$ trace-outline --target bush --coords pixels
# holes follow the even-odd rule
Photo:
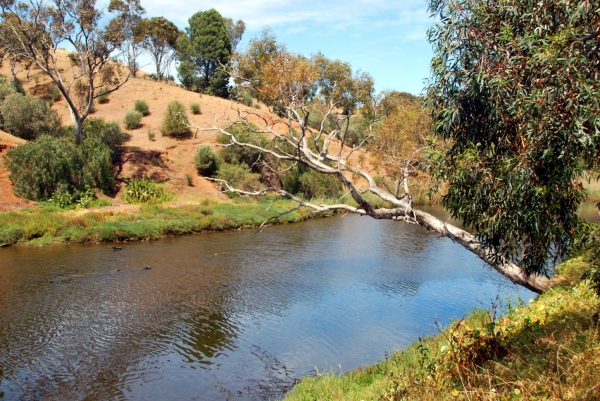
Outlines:
[[[143,100],[136,100],[134,106],[135,111],[137,111],[143,115],[141,116],[147,116],[149,113],[149,106],[147,102]]]
[[[185,106],[180,101],[171,101],[168,105],[162,125],[161,130],[162,134],[166,136],[181,136],[190,133],[187,124],[189,120],[185,110]]]
[[[222,164],[219,168],[215,178],[227,181],[235,188],[248,191],[256,191],[260,186],[260,174],[248,172],[248,166],[244,163],[240,164]]]
[[[2,114],[4,130],[18,137],[29,140],[34,139],[41,135],[46,134],[50,135],[56,133],[61,124],[60,119],[55,111],[50,109],[42,99],[37,99],[31,96],[17,93],[13,93],[6,96],[0,107],[0,113]]]
[[[200,105],[197,103],[193,103],[190,105],[190,109],[192,113],[192,114],[197,115],[201,114],[201,112]]]
[[[99,91],[99,95],[96,99],[99,104],[105,104],[109,102],[109,95],[104,88],[101,88]]]
[[[56,85],[52,85],[54,86],[51,86],[49,92],[50,92],[50,96],[53,102],[60,100],[62,95],[60,90]]]
[[[145,178],[140,179],[132,179],[125,187],[125,192],[121,197],[122,200],[129,203],[140,203],[157,204],[165,202],[172,199],[172,195],[156,183]]]
[[[134,110],[132,111],[128,111],[125,116],[123,121],[126,129],[135,129],[140,127],[141,126],[141,122],[143,115],[138,111]]]
[[[218,167],[217,155],[215,153],[213,149],[210,145],[201,145],[197,147],[196,152],[194,158],[194,164],[199,173],[204,176],[211,176],[217,171]]]
[[[243,163],[253,167],[261,156],[261,152],[255,149],[238,145],[232,145],[223,149],[220,153],[220,157],[227,163],[231,163],[236,164]],[[232,126],[228,131],[240,142],[251,144],[267,148],[268,144],[268,139],[263,135],[252,131],[259,128],[252,125],[248,126],[241,124]],[[219,134],[217,137],[217,142],[224,144],[231,144],[230,137],[224,134]]]
[[[78,145],[70,138],[57,138],[45,135],[34,141],[29,142],[7,152],[5,162],[10,174],[9,178],[14,184],[14,193],[18,196],[33,200],[46,200],[51,198],[55,192],[67,192],[72,194],[90,187],[97,187],[104,191],[108,191],[114,189],[114,174],[112,168],[112,150],[97,137],[86,138]]]
[[[338,196],[342,192],[343,187],[340,181],[335,177],[331,175],[321,174],[302,165],[299,165],[286,172],[281,178],[283,186],[283,189],[291,193],[304,196],[306,199],[328,197]]]

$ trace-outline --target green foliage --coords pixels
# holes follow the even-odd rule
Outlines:
[[[105,104],[109,102],[110,101],[109,96],[109,92],[108,94],[105,88],[101,88],[98,90],[99,94],[96,98],[97,102],[100,104]]]
[[[433,46],[432,75],[427,92],[428,101],[435,114],[436,131],[439,136],[450,141],[452,145],[437,167],[438,178],[447,182],[448,191],[442,202],[454,216],[473,228],[482,242],[497,259],[506,258],[517,263],[529,273],[547,273],[548,262],[564,256],[571,248],[578,221],[576,213],[585,194],[579,184],[583,165],[591,169],[600,163],[600,110],[599,41],[596,29],[600,11],[592,1],[558,2],[551,0],[505,1],[502,5],[486,2],[431,0],[429,8],[439,21],[428,33]]]
[[[146,116],[150,113],[149,108],[149,106],[147,102],[143,100],[135,100],[134,110],[142,114],[142,116]]]
[[[216,155],[213,149],[210,145],[201,145],[197,147],[196,152],[194,156],[194,164],[199,173],[205,176],[211,176],[217,171],[218,167],[218,160]]]
[[[185,29],[185,34],[179,39],[177,51],[180,62],[178,69],[179,76],[183,86],[196,91],[222,97],[228,97],[228,85],[229,75],[223,66],[227,65],[230,61],[232,52],[231,40],[222,16],[214,9],[203,12],[198,12],[189,19],[189,27]]]
[[[141,121],[143,116],[140,112],[136,110],[131,110],[133,111],[128,111],[125,116],[123,121],[126,129],[135,129],[140,127],[141,125]]]
[[[192,175],[188,174],[185,175],[187,185],[189,186],[193,186],[193,179]]]
[[[168,69],[174,57],[180,32],[174,24],[163,17],[154,17],[150,19],[142,19],[140,22],[140,29],[143,34],[143,39],[142,43],[144,47],[150,54],[156,67],[156,76],[157,80],[161,81],[165,73]]]
[[[197,103],[193,103],[190,105],[190,109],[192,113],[192,114],[197,115],[201,114],[201,109],[199,104]]]
[[[180,101],[171,101],[168,105],[161,128],[162,134],[166,136],[180,136],[189,134],[189,127],[185,124],[189,121],[185,107]]]
[[[271,204],[272,199],[265,199],[259,202],[241,200],[223,201],[205,198],[200,205],[186,205],[175,208],[152,205],[142,205],[139,213],[134,215],[109,212],[90,212],[83,215],[66,214],[50,202],[39,209],[8,213],[0,213],[0,244],[26,243],[39,245],[55,242],[98,242],[158,239],[164,235],[184,235],[209,230],[218,230],[257,226],[267,219],[293,207],[293,203],[286,200],[277,200]],[[311,211],[300,209],[281,217],[276,221],[285,222],[296,222],[316,216]],[[95,200],[99,205],[106,202]]]
[[[63,189],[56,191],[50,199],[49,202],[61,209],[70,209],[74,208],[77,209],[111,205],[111,203],[103,199],[97,199],[92,188],[86,187],[85,191],[77,191],[73,194]]]
[[[148,130],[148,134],[147,132],[148,138],[150,141],[154,141],[155,139],[155,134],[152,130]]]
[[[222,150],[219,154],[224,162],[236,164],[243,163],[254,168],[257,162],[262,156],[260,151],[249,147],[232,144],[229,136],[224,134],[219,134],[216,141],[221,144],[229,145]],[[265,136],[254,131],[259,129],[253,125],[238,124],[230,127],[227,131],[234,135],[238,142],[265,147],[269,144]]]
[[[50,96],[53,102],[59,101],[61,99],[62,95],[59,88],[55,85],[52,85],[50,88]]]
[[[73,194],[88,187],[96,187],[104,191],[111,191],[114,187],[114,174],[112,170],[112,150],[97,137],[87,137],[78,145],[68,138],[56,138],[45,135],[34,141],[30,141],[7,152],[5,163],[10,173],[9,179],[14,183],[14,191],[17,196],[34,200],[45,200],[51,198],[55,192],[60,191]]]
[[[163,203],[172,199],[172,195],[165,189],[156,183],[145,178],[140,179],[133,179],[125,185],[125,191],[121,198],[124,201],[129,203],[158,204]]]
[[[251,172],[247,164],[243,163],[239,164],[231,164],[223,163],[219,168],[215,177],[218,179],[224,180],[230,183],[235,188],[247,191],[255,191],[260,188],[260,174],[254,173]]]
[[[294,194],[299,194],[307,199],[318,198],[326,198],[340,195],[344,187],[337,178],[331,175],[321,174],[302,165],[299,165],[289,170],[280,177],[283,185],[283,189]]]
[[[60,119],[54,110],[51,110],[43,100],[31,96],[15,93],[7,95],[0,107],[0,112],[2,115],[4,130],[18,137],[29,140],[34,139],[41,135],[50,135],[56,133],[61,124]]]

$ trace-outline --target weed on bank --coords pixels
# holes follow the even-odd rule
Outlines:
[[[18,212],[4,213],[0,214],[0,244],[19,244],[42,245],[54,243],[74,243],[153,240],[166,235],[184,235],[208,230],[217,231],[258,226],[271,217],[276,217],[295,206],[292,202],[284,200],[274,200],[264,199],[260,201],[240,199],[229,201],[221,201],[214,199],[206,199],[199,205],[191,205],[172,207],[156,205],[143,205],[136,214],[128,214],[111,211],[89,211],[83,214],[63,210],[57,207],[47,206],[40,209],[26,209]],[[280,216],[273,223],[299,222],[316,215],[309,210],[300,209]]]

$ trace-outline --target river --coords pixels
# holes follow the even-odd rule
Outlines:
[[[534,294],[512,284],[458,245],[416,226],[355,216],[347,216],[269,227],[260,235],[251,230],[204,234],[121,245],[123,250],[113,250],[114,244],[35,247],[12,247],[0,250],[0,399],[42,399],[75,400],[125,399],[136,400],[187,400],[268,399],[281,398],[297,378],[323,370],[344,371],[375,362],[392,350],[402,348],[419,337],[436,331],[435,320],[444,325],[476,306],[489,307],[492,303],[505,304],[507,298],[529,300]]]

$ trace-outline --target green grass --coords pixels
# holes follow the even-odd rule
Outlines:
[[[201,205],[194,205],[173,207],[154,205],[143,205],[138,214],[121,214],[113,212],[90,212],[78,215],[50,205],[40,209],[0,214],[0,244],[21,244],[40,245],[54,243],[73,243],[152,240],[165,235],[183,235],[209,230],[217,231],[231,229],[256,227],[269,218],[294,207],[295,203],[277,199],[269,209],[270,198],[265,198],[259,201],[243,199],[237,199],[233,201],[204,200]],[[275,221],[280,223],[297,222],[315,216],[311,211],[301,209],[280,217]]]
[[[323,372],[314,377],[306,377],[287,394],[285,400],[548,400],[583,400],[600,399],[600,346],[598,320],[600,302],[587,281],[580,281],[581,273],[590,267],[579,257],[564,263],[558,272],[566,277],[562,284],[543,294],[528,305],[522,304],[511,307],[503,317],[496,318],[491,311],[477,310],[441,331],[438,335],[422,339],[377,364],[345,373]]]

